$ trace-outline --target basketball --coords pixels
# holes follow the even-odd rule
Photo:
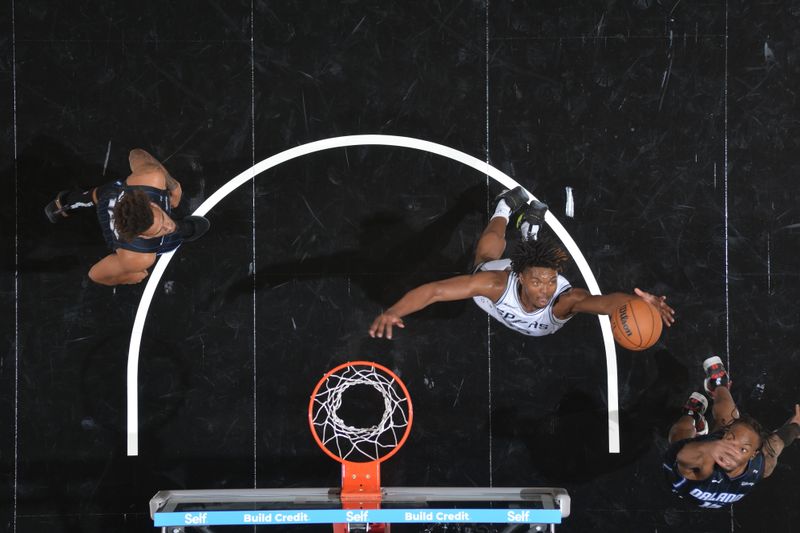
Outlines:
[[[652,346],[659,340],[662,330],[662,319],[657,309],[643,300],[637,298],[630,300],[615,310],[611,317],[612,332],[617,343],[624,348],[633,351],[642,351]]]

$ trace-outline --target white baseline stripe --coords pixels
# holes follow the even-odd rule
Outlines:
[[[194,214],[204,216],[223,199],[237,188],[267,170],[295,158],[330,149],[354,146],[376,145],[409,148],[429,152],[459,162],[493,178],[503,186],[510,189],[519,185],[515,180],[494,167],[460,151],[436,143],[408,137],[370,134],[336,137],[308,143],[285,151],[265,159],[232,179],[216,191],[198,207]],[[129,456],[138,456],[138,362],[143,329],[156,288],[175,251],[161,255],[148,280],[139,304],[132,329],[127,366],[127,451]],[[616,353],[609,318],[605,316],[598,316],[604,341],[607,363],[609,453],[620,453]],[[554,215],[549,210],[544,219],[566,247],[578,267],[591,294],[601,294],[595,278],[586,260],[575,242]]]

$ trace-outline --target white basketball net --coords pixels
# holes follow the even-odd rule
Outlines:
[[[395,448],[401,440],[408,425],[408,399],[401,388],[392,377],[378,373],[374,366],[351,365],[328,377],[316,394],[312,411],[312,422],[319,438],[328,450],[345,460],[356,462],[377,461],[383,455]],[[369,385],[380,393],[383,398],[384,410],[379,423],[370,427],[359,428],[348,425],[339,417],[338,411],[342,405],[343,392],[355,385]]]

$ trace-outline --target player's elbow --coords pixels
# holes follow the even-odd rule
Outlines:
[[[97,284],[112,287],[125,284],[137,284],[144,280],[148,276],[149,272],[146,270],[135,272],[131,272],[115,275],[104,274],[101,269],[97,269],[93,266],[88,273],[90,280]]]
[[[152,157],[148,152],[143,149],[139,148],[133,148],[129,153],[129,161],[134,161],[138,159],[149,159]]]
[[[446,289],[442,284],[438,282],[430,283],[427,287],[427,301],[426,305],[438,302],[447,301],[452,298],[450,298]]]
[[[88,275],[91,281],[101,285],[112,286],[123,284],[135,284],[140,282],[149,275],[147,269],[155,263],[156,254],[149,253],[145,254],[120,251],[116,254],[112,254],[94,264],[90,269]]]
[[[100,273],[94,266],[88,271],[88,276],[91,281],[99,285],[112,286],[117,285],[108,278]]]

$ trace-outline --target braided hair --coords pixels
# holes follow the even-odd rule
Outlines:
[[[540,238],[537,240],[521,240],[510,255],[512,271],[519,275],[526,269],[532,267],[538,267],[551,269],[557,272],[561,272],[565,263],[570,259],[567,253],[560,245],[550,238]]]
[[[748,427],[758,435],[761,442],[757,448],[757,451],[762,451],[764,445],[768,443],[769,434],[757,420],[748,414],[740,413],[740,416],[725,426],[724,426],[723,430],[727,431],[735,424],[739,424]]]
[[[128,190],[119,200],[113,208],[113,218],[115,228],[119,235],[120,240],[126,242],[130,242],[153,225],[154,219],[152,210],[150,206],[151,202],[147,194],[140,190]]]

